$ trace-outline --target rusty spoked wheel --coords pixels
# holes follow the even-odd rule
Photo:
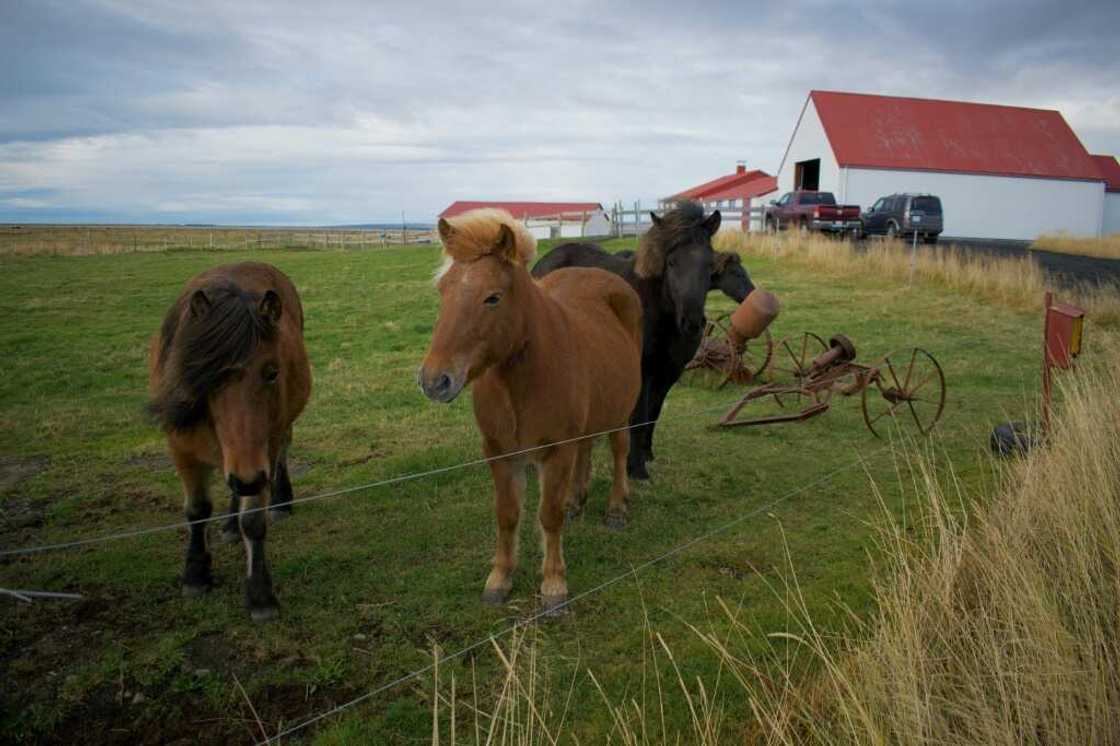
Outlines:
[[[884,357],[871,381],[862,393],[862,409],[865,422],[869,430],[878,437],[883,437],[886,422],[893,421],[901,425],[912,421],[923,435],[928,435],[941,417],[946,399],[946,383],[941,367],[931,354],[921,348],[913,348],[905,359]]]
[[[731,350],[731,355],[724,367],[725,376],[719,385],[720,389],[730,382],[739,385],[745,385],[753,382],[766,369],[773,357],[774,344],[770,333],[767,329],[761,337],[748,341],[741,352],[736,350],[727,336],[728,346]]]
[[[821,354],[829,349],[825,341],[813,332],[805,332],[801,335],[783,339],[779,342],[771,363],[771,370],[779,375],[780,380],[788,380],[796,387],[802,387],[808,377],[812,361]],[[799,407],[804,395],[797,390],[782,394],[773,394],[779,406],[785,407],[786,400]]]

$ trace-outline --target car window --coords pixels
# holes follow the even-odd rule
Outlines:
[[[777,203],[778,206],[783,206],[789,203],[791,197],[791,193],[787,193],[781,197]]]
[[[829,192],[822,192],[817,194],[818,200],[818,204],[827,205],[835,205],[836,203],[835,198],[833,194]]]
[[[887,202],[886,198],[879,198],[874,204],[871,209],[871,211],[880,211],[884,209]]]
[[[917,197],[912,200],[911,205],[911,211],[918,211],[927,214],[941,214],[941,206],[939,198],[930,196],[932,197]]]
[[[805,205],[814,205],[819,204],[819,200],[817,195],[813,193],[803,193],[800,198],[800,204]]]

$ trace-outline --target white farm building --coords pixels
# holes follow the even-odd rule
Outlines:
[[[556,238],[574,238],[609,235],[611,231],[610,219],[600,202],[529,202],[507,201],[456,201],[439,214],[439,218],[450,218],[470,210],[482,208],[493,208],[505,210],[522,223],[537,239]]]
[[[1113,205],[1106,220],[1106,177],[1058,111],[971,103],[821,91],[812,91],[808,96],[777,173],[778,195],[797,188],[833,191],[838,202],[868,207],[881,196],[905,192],[932,193],[942,198],[945,236],[1031,240],[1042,234],[1062,232],[1091,238],[1120,229],[1119,206]]]
[[[1093,158],[1106,182],[1102,231],[1102,235],[1120,234],[1120,164],[1113,155],[1092,155]]]

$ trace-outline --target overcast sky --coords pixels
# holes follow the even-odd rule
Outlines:
[[[239,224],[333,224],[400,220],[428,221],[454,199],[648,201],[734,170],[736,159],[774,173],[808,91],[813,88],[977,101],[1059,109],[1091,152],[1120,153],[1120,3],[948,2],[862,3],[858,9],[827,2],[717,3],[602,2],[582,4],[263,2],[0,0],[0,222],[63,221],[209,222]]]

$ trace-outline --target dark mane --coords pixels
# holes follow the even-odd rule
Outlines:
[[[199,423],[206,415],[207,398],[223,381],[232,370],[243,365],[251,358],[261,341],[271,340],[275,334],[275,327],[258,310],[259,299],[227,280],[217,280],[192,294],[181,297],[169,310],[162,324],[158,364],[162,370],[159,389],[148,405],[148,411],[165,430],[185,430]],[[192,297],[199,292],[204,293],[210,307],[202,313],[195,313],[191,308]]]
[[[695,231],[703,230],[704,214],[703,207],[696,202],[685,201],[663,215],[658,222],[641,236],[635,259],[635,270],[640,277],[655,277],[662,274],[667,252],[674,246],[686,242]]]

